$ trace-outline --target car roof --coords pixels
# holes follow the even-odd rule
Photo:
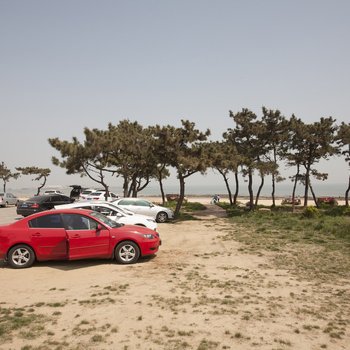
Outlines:
[[[122,198],[119,198],[115,201],[126,200],[133,200],[131,201],[143,200],[148,202],[152,202],[151,201],[145,198],[133,197],[126,197]]]
[[[101,205],[110,205],[110,203],[105,201],[99,201],[95,200],[97,201],[79,201],[68,204],[64,204],[55,206],[55,207],[59,207],[63,206],[65,207],[70,206],[73,208],[81,206]]]
[[[92,210],[88,209],[77,209],[71,208],[73,209],[59,209],[42,211],[35,214],[32,214],[31,217],[33,217],[33,215],[37,215],[41,214],[45,215],[50,214],[85,214],[93,212]]]
[[[69,198],[69,197],[61,193],[52,193],[44,195],[39,195],[31,197],[25,200],[26,201],[30,201],[39,202],[48,198],[58,196]]]

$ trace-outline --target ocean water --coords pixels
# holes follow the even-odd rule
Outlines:
[[[186,194],[188,196],[211,196],[215,194],[227,195],[227,191],[224,183],[216,184],[210,184],[205,185],[187,184],[185,188]],[[313,186],[316,196],[327,196],[344,197],[347,186],[347,184],[314,183]],[[276,184],[276,197],[283,197],[292,195],[293,184],[284,182]],[[33,196],[36,192],[36,187],[11,189],[10,187],[6,190],[15,194],[20,197],[28,197]],[[160,196],[161,194],[159,187],[156,183],[152,183],[141,192],[139,194],[142,196]],[[179,186],[174,184],[164,184],[164,190],[166,194],[173,193],[179,193]],[[271,197],[272,188],[270,183],[266,183],[262,190],[261,195],[265,197]],[[248,196],[247,183],[241,181],[240,185],[239,196]],[[122,196],[122,187],[110,186],[110,190],[115,193]],[[298,184],[297,188],[296,195],[303,196],[304,191],[304,187]],[[67,186],[61,186],[59,189],[65,194],[69,195],[71,188]],[[258,187],[254,185],[254,195],[256,194]],[[235,187],[231,185],[231,192],[234,193]],[[311,198],[311,194],[309,190],[309,195]],[[50,188],[49,186],[44,189]],[[56,185],[55,189],[58,189]]]
[[[188,185],[185,189],[186,195],[206,195],[211,196],[215,194],[228,195],[227,190],[224,184],[220,185]],[[344,197],[347,186],[346,184],[315,184],[313,187],[316,196],[327,196]],[[276,185],[275,196],[282,197],[289,196],[292,194],[293,184],[287,184],[283,183]],[[160,195],[159,187],[153,186],[149,186],[140,193],[143,195]],[[271,197],[272,187],[270,184],[266,184],[261,191],[261,196],[267,197]],[[174,185],[165,186],[165,193],[179,193],[179,186]],[[249,195],[246,183],[240,183],[239,196],[247,196]],[[296,195],[303,196],[305,188],[299,185],[297,188]],[[231,185],[231,191],[234,195],[235,187]],[[255,195],[258,189],[256,185],[253,189]],[[309,194],[311,197],[311,193],[309,190]]]

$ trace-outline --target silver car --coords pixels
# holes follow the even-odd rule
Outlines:
[[[5,207],[9,205],[17,205],[17,204],[19,200],[16,196],[11,193],[5,192],[7,193],[2,192],[1,194],[0,192],[0,206]]]
[[[152,217],[159,223],[163,223],[169,220],[174,218],[174,214],[173,211],[165,207],[160,206],[156,205],[149,201],[144,199],[136,198],[122,198],[112,202],[112,203],[118,206],[129,210],[137,214],[147,215]]]

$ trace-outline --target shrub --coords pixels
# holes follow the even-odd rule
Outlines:
[[[303,211],[303,217],[309,218],[313,218],[319,216],[319,210],[315,207],[306,207]]]

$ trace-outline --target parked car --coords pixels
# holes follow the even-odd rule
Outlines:
[[[1,194],[0,192],[0,205],[1,207],[5,207],[9,205],[17,205],[18,201],[19,201],[17,197],[11,193],[6,192],[2,192]]]
[[[112,203],[122,208],[125,208],[137,214],[147,215],[152,217],[159,223],[163,223],[169,220],[174,218],[174,214],[172,210],[161,206],[156,205],[149,201],[144,199],[134,198],[122,198],[112,202]]]
[[[322,204],[331,205],[335,206],[339,204],[338,203],[335,197],[321,197],[317,198],[317,203],[318,205]]]
[[[60,194],[64,194],[60,191],[58,190],[46,190],[43,192],[43,195]]]
[[[105,197],[106,193],[106,191],[97,191],[91,193],[87,196],[86,200],[91,201],[113,201],[119,198],[120,197],[112,192],[109,192],[109,196],[107,198]]]
[[[166,198],[168,202],[172,201],[176,201],[176,202],[180,199],[180,195],[178,194],[168,194],[167,193]],[[187,203],[188,200],[187,197],[184,197],[183,202],[186,203]]]
[[[74,201],[68,197],[64,195],[56,194],[50,194],[46,195],[42,195],[34,196],[24,201],[19,201],[17,208],[17,214],[24,216],[26,216],[42,211],[51,209],[55,207],[55,205],[72,203]]]
[[[55,206],[55,209],[87,209],[96,211],[106,216],[110,219],[123,224],[132,225],[143,226],[156,231],[157,229],[157,224],[154,218],[148,216],[136,214],[128,210],[119,207],[111,203],[107,202],[97,201],[99,202],[75,202],[70,204],[66,204]]]
[[[96,192],[96,189],[89,188],[85,188],[84,190],[83,188],[79,196],[79,200],[87,200],[88,197],[91,193]]]
[[[283,205],[293,205],[293,198],[291,197],[287,197],[283,199],[281,203]],[[294,200],[294,205],[300,205],[301,203],[301,199],[299,197],[295,197]]]
[[[161,243],[158,233],[147,228],[118,224],[100,213],[89,210],[62,209],[37,213],[5,226],[0,226],[0,260],[6,260],[10,266],[16,269],[30,267],[35,261],[56,260],[72,260],[92,258],[99,258],[113,259],[122,264],[133,264],[142,256],[152,255],[157,252]]]

